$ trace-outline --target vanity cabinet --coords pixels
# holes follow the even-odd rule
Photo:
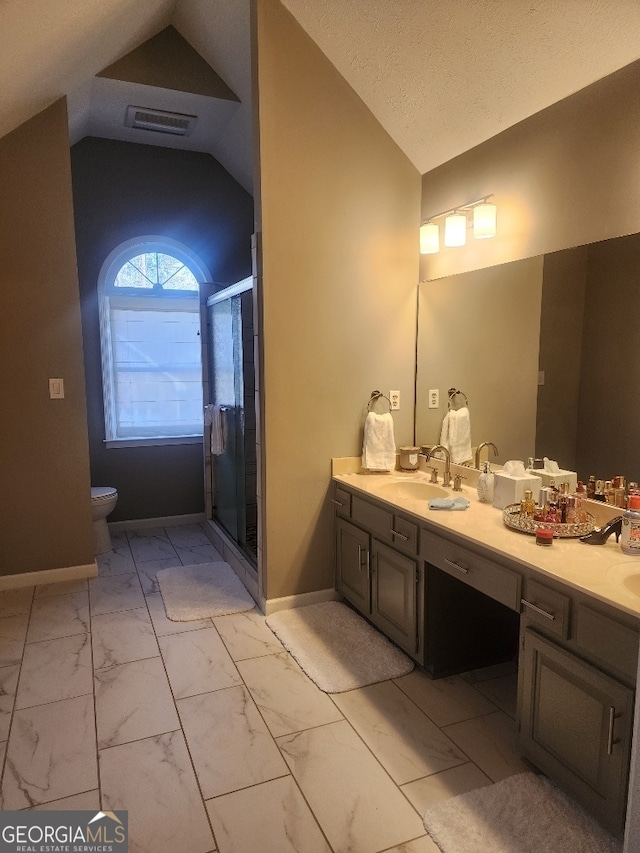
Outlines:
[[[636,623],[602,604],[567,589],[529,577],[522,603],[518,718],[519,740],[522,754],[566,790],[616,836],[622,834],[624,826],[634,705],[634,692],[639,636]]]
[[[520,662],[522,690],[520,720],[520,742],[523,755],[571,794],[606,827],[617,836],[623,833],[633,719],[634,695],[632,690],[545,637],[532,628],[526,628],[523,635],[523,650]]]
[[[521,754],[561,787],[615,835],[620,837],[624,830],[640,633],[640,619],[527,564],[510,558],[505,551],[465,537],[383,502],[335,483],[333,496],[336,512],[336,586],[343,596],[436,678],[505,661],[517,662],[518,681],[516,721]]]
[[[423,574],[417,558],[418,540],[418,527],[413,521],[374,502],[370,502],[340,490],[344,494],[334,495],[334,500],[341,501],[336,506],[335,544],[337,590],[388,637],[421,664],[423,661]]]

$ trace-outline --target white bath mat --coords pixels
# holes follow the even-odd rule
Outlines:
[[[172,621],[190,621],[210,617],[251,610],[256,606],[254,601],[233,570],[227,562],[211,562],[186,566],[179,566],[159,570],[156,575],[162,596],[167,616]]]
[[[414,668],[414,664],[407,656],[352,610],[341,602],[332,601],[278,612],[266,618],[266,623],[296,660],[303,670],[321,690],[327,693],[339,693],[406,674]]]
[[[425,828],[443,853],[543,853],[620,853],[622,845],[545,777],[532,773],[521,773],[494,784],[447,800],[427,811],[424,817]]]

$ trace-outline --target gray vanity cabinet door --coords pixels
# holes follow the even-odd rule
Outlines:
[[[340,518],[336,518],[336,582],[337,590],[350,602],[362,612],[368,615],[370,611],[369,556],[370,535],[359,528]]]
[[[372,584],[371,619],[387,636],[412,655],[418,651],[419,642],[418,631],[417,589],[419,581],[417,561],[399,553],[374,539],[372,543],[372,559],[371,572]]]
[[[633,719],[633,691],[530,629],[524,632],[522,695],[520,729],[520,743],[524,756],[568,791],[617,836],[623,832],[631,734]]]

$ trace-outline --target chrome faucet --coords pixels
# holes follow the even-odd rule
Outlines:
[[[480,454],[481,450],[485,447],[492,447],[496,458],[498,455],[498,450],[493,442],[482,442],[477,446],[475,453],[475,468],[479,470],[480,466]]]
[[[443,487],[450,487],[451,483],[450,468],[450,452],[447,447],[439,444],[430,448],[426,457],[427,461],[434,456],[436,452],[442,451],[445,456],[443,478]]]

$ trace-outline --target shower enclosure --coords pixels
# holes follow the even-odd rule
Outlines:
[[[211,466],[212,517],[231,537],[254,566],[257,562],[257,478],[253,302],[252,278],[248,278],[220,291],[207,300],[207,320],[210,402],[215,434],[212,438],[210,427],[205,432],[205,437],[210,440]]]

